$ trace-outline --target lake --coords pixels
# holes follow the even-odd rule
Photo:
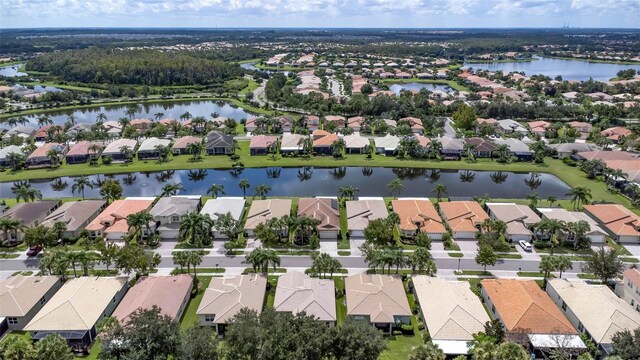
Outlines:
[[[548,58],[533,56],[539,60],[535,60],[528,62],[498,62],[476,63],[464,63],[464,67],[470,67],[476,69],[483,69],[492,71],[515,72],[523,72],[527,75],[541,74],[554,78],[558,75],[562,76],[564,80],[587,80],[590,78],[600,81],[607,81],[616,76],[618,71],[632,68],[640,70],[640,64],[636,65],[629,65],[602,63],[593,63],[585,61]]]
[[[27,76],[28,74],[24,72],[19,72],[19,68],[23,66],[25,64],[13,64],[15,65],[1,66],[0,69],[0,76],[10,77]]]
[[[447,85],[440,84],[426,83],[413,82],[409,83],[394,84],[389,86],[389,89],[397,95],[399,95],[402,90],[413,91],[419,91],[424,88],[430,91],[440,90],[448,93],[453,91],[453,89]]]
[[[163,118],[172,118],[179,119],[180,115],[188,111],[194,116],[203,116],[210,119],[212,113],[216,112],[221,116],[238,120],[252,116],[241,108],[225,102],[206,100],[208,101],[189,101],[153,102],[140,104],[139,108],[133,118],[154,118],[155,113],[164,113]],[[51,116],[54,123],[61,125],[67,121],[69,115],[73,115],[78,123],[94,123],[98,114],[103,113],[106,115],[108,120],[117,120],[123,117],[129,117],[126,113],[128,105],[114,105],[112,106],[104,106],[54,112],[46,113]],[[36,114],[27,116],[33,126],[37,126],[37,118],[43,114]]]
[[[525,198],[528,194],[536,192],[542,199],[552,196],[563,200],[571,187],[553,175],[549,174],[476,171],[441,170],[402,168],[369,168],[357,167],[323,168],[306,167],[302,168],[251,168],[236,170],[181,170],[150,173],[137,173],[106,176],[102,174],[88,177],[97,184],[109,177],[119,180],[123,186],[124,196],[158,196],[165,184],[180,183],[186,188],[181,194],[196,194],[205,195],[208,188],[214,183],[224,186],[227,196],[242,196],[242,191],[238,186],[240,179],[247,179],[252,187],[247,190],[247,194],[252,194],[254,185],[265,184],[272,186],[268,196],[335,196],[340,187],[354,186],[359,189],[358,196],[390,196],[387,185],[392,179],[400,178],[406,189],[398,196],[411,197],[436,197],[432,190],[438,182],[446,185],[449,197],[471,197],[486,194],[493,198]],[[60,184],[53,184],[51,179],[32,181],[32,186],[40,190],[45,198],[54,198],[78,196],[72,193],[73,178],[64,177],[59,180]],[[12,183],[0,183],[0,194],[4,197],[12,197]],[[86,197],[99,197],[98,187],[85,191]]]

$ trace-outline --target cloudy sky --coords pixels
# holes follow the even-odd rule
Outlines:
[[[640,28],[640,0],[92,0],[0,0],[0,28],[49,27],[391,27],[444,28],[467,27],[558,27],[568,23],[571,27],[609,27]]]

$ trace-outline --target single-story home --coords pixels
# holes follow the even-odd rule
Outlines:
[[[32,227],[41,224],[45,218],[60,206],[61,202],[60,200],[39,200],[41,201],[18,203],[4,212],[0,218],[8,217],[7,218],[20,220],[23,227]],[[23,240],[23,234],[22,230],[13,230],[6,233],[7,239],[4,238],[5,234],[4,231],[0,232],[0,238],[3,242],[5,241],[14,242]]]
[[[99,321],[111,315],[126,292],[128,287],[128,277],[81,277],[68,280],[34,317],[23,330],[30,332],[32,339],[38,341],[51,334],[57,334],[65,338],[75,352],[87,352],[95,340],[97,335],[96,327]]]
[[[141,160],[157,159],[160,157],[160,153],[157,148],[160,146],[165,147],[169,147],[172,141],[168,139],[161,139],[152,137],[144,140],[141,144],[137,151],[138,159]]]
[[[133,139],[118,139],[108,144],[102,152],[101,156],[103,160],[107,157],[111,157],[112,161],[117,162],[123,162],[127,160],[122,148],[127,147],[133,151],[135,151],[137,146],[137,140]]]
[[[319,116],[311,115],[305,117],[305,124],[308,130],[313,131],[318,129],[320,124],[320,120]]]
[[[467,343],[473,340],[474,334],[484,331],[484,326],[490,319],[483,306],[482,302],[471,290],[469,282],[465,281],[448,281],[443,279],[422,275],[413,275],[412,279],[414,292],[423,319],[432,341],[436,345],[448,356],[466,355],[469,349]]]
[[[475,137],[470,138],[465,138],[464,141],[467,145],[473,146],[472,153],[476,158],[491,158],[493,153],[496,149],[496,145],[487,138]]]
[[[499,220],[505,223],[507,227],[506,232],[507,237],[510,242],[517,242],[521,240],[526,241],[531,241],[534,234],[532,230],[535,225],[541,221],[541,219],[529,206],[512,203],[487,203],[486,206],[490,217],[495,220]]]
[[[527,145],[521,140],[513,138],[508,138],[504,139],[500,138],[494,140],[495,146],[503,145],[507,145],[512,155],[516,157],[520,161],[531,161],[533,157],[533,153]]]
[[[32,276],[14,275],[0,282],[0,318],[4,318],[9,330],[15,330],[19,331],[23,329],[62,286],[61,278],[57,276]]]
[[[442,156],[446,159],[448,158],[459,159],[461,158],[463,149],[464,149],[464,144],[463,140],[445,135],[436,139],[441,143],[442,147],[441,152]]]
[[[599,133],[603,136],[611,140],[616,143],[620,143],[625,138],[632,134],[632,131],[626,128],[622,127],[612,127],[604,130]]]
[[[158,232],[163,239],[178,239],[179,236],[181,220],[190,213],[200,211],[202,205],[200,195],[192,195],[186,196],[176,195],[178,196],[161,197],[150,210],[149,213],[152,215],[154,224],[151,228]]]
[[[388,211],[385,203],[382,198],[361,199],[357,200],[346,201],[347,228],[351,237],[364,237],[364,229],[368,226],[371,221],[378,219],[386,219],[388,216]]]
[[[397,275],[372,275],[362,272],[345,278],[345,290],[346,296],[347,316],[354,320],[367,321],[377,328],[385,331],[391,333],[393,328],[401,324],[410,324],[411,310],[407,298],[401,276]]]
[[[369,139],[359,135],[360,134],[351,134],[353,135],[348,135],[343,138],[345,142],[346,152],[349,153],[355,153],[359,154],[364,153],[365,147],[370,145]]]
[[[6,141],[10,139],[14,135],[23,139],[27,139],[35,133],[37,129],[33,127],[29,126],[25,126],[19,125],[14,127],[9,130],[2,136],[2,140]]]
[[[134,119],[132,120],[131,120],[129,125],[135,127],[138,132],[145,131],[150,129],[153,122],[151,119]]]
[[[376,150],[376,154],[383,154],[387,156],[391,156],[395,154],[399,145],[400,140],[397,136],[388,134],[383,137],[374,138],[374,142]]]
[[[337,199],[333,198],[300,198],[298,204],[298,208],[297,212],[298,216],[305,216],[320,221],[316,228],[320,239],[323,240],[336,240],[341,233],[340,222],[340,214]]]
[[[323,130],[316,130],[312,132],[313,144],[313,152],[320,154],[332,154],[333,151],[332,146],[334,142],[338,140],[338,135],[333,133],[328,132]]]
[[[91,150],[93,143],[89,141],[80,141],[71,147],[67,153],[66,152],[65,159],[67,164],[77,164],[86,162],[92,158],[97,159],[98,154]]]
[[[475,239],[476,234],[480,231],[480,226],[484,220],[488,219],[489,217],[479,204],[474,201],[452,201],[448,202],[439,202],[440,214],[450,230],[454,239]]]
[[[251,136],[250,146],[249,144],[250,155],[264,155],[270,152],[273,147],[277,145],[278,138],[274,136],[262,135]]]
[[[235,221],[242,221],[244,214],[246,200],[242,197],[219,197],[215,199],[210,199],[206,201],[200,212],[201,214],[209,216],[215,222],[220,215],[229,213]],[[216,230],[213,233],[215,238],[219,238],[228,239],[227,235]]]
[[[282,135],[280,143],[280,154],[287,154],[296,152],[297,153],[304,153],[304,142],[308,140],[309,137],[306,135],[286,133]]]
[[[273,309],[278,312],[288,312],[294,315],[303,312],[307,315],[315,317],[318,321],[326,322],[329,326],[335,326],[337,318],[336,313],[335,287],[333,279],[323,279],[313,278],[303,273],[293,270],[279,276],[273,305]]]
[[[21,146],[13,145],[9,145],[2,148],[0,148],[0,167],[9,167],[12,165],[10,160],[9,158],[9,154],[14,153],[25,156],[25,154]]]
[[[53,227],[55,223],[60,222],[65,223],[66,229],[62,234],[63,238],[72,239],[77,238],[89,223],[93,220],[106,208],[107,204],[106,200],[82,200],[80,201],[74,201],[63,203],[62,205],[45,217],[41,224],[48,227]]]
[[[362,128],[364,124],[364,117],[360,116],[355,116],[357,117],[351,117],[347,119],[347,126],[357,132],[361,131]]]
[[[636,268],[631,268],[624,271],[622,280],[616,281],[615,292],[617,296],[618,296],[633,309],[640,314],[640,270]]]
[[[599,225],[606,229],[610,236],[619,243],[640,244],[640,217],[622,205],[616,204],[599,204],[595,205],[583,205],[585,213],[597,221]]]
[[[49,151],[56,151],[58,155],[58,163],[63,159],[68,148],[65,144],[53,143],[45,143],[34,151],[27,157],[26,162],[26,167],[44,167],[53,165],[52,160],[49,156]]]
[[[441,240],[443,235],[447,231],[440,216],[429,199],[425,198],[421,198],[413,199],[408,198],[404,199],[392,200],[392,207],[394,212],[399,215],[400,219],[399,229],[402,236],[412,237],[420,233],[425,233],[433,240]]]
[[[574,211],[570,211],[560,208],[536,208],[541,215],[542,219],[553,219],[562,221],[566,223],[572,223],[580,221],[588,222],[590,230],[584,235],[590,240],[592,244],[601,245],[605,243],[605,238],[607,235],[606,231],[601,228],[596,221],[583,212]],[[575,234],[563,231],[560,231],[559,238],[564,241],[575,241]]]
[[[266,200],[256,200],[252,202],[251,207],[248,213],[244,228],[249,236],[253,237],[253,232],[258,225],[264,223],[273,218],[280,218],[286,215],[289,216],[292,208],[292,199],[268,199]],[[281,234],[285,237],[286,233],[285,229],[285,234]]]
[[[200,143],[204,140],[200,137],[192,136],[184,136],[174,140],[174,144],[172,145],[172,149],[173,155],[180,155],[188,153],[187,148],[190,144],[196,143]]]
[[[282,128],[283,132],[291,132],[294,124],[294,120],[293,117],[289,116],[280,116],[275,119],[275,120],[279,125]]]
[[[576,329],[590,338],[598,347],[603,354],[611,355],[613,351],[613,337],[616,332],[628,330],[632,332],[640,327],[640,313],[637,312],[605,285],[588,284],[582,281],[570,281],[566,279],[552,279],[547,282],[546,292]]]
[[[130,198],[115,200],[93,220],[85,227],[92,238],[101,237],[107,240],[120,240],[128,235],[129,227],[127,223],[127,216],[148,210],[154,202],[155,197],[147,198]]]
[[[217,131],[212,131],[208,133],[206,141],[206,155],[227,155],[234,154],[235,150],[233,136],[225,134],[221,132]]]
[[[346,118],[342,116],[334,115],[328,115],[324,117],[324,118],[327,123],[335,123],[338,129],[343,128],[345,127],[346,123]]]
[[[189,300],[193,286],[193,277],[189,274],[183,274],[172,276],[144,276],[139,278],[134,286],[129,290],[113,313],[112,316],[120,321],[121,325],[126,325],[132,314],[139,310],[148,310],[154,307],[159,308],[161,314],[167,316],[176,321],[180,320],[183,313]]]
[[[73,125],[68,129],[67,129],[65,133],[71,138],[74,139],[81,133],[90,133],[93,131],[93,127],[94,125],[90,123],[78,123]]]
[[[498,131],[499,130],[504,133],[508,134],[516,132],[520,133],[524,135],[528,134],[528,130],[518,122],[511,119],[505,119],[503,120],[497,120]]]
[[[548,144],[546,148],[557,151],[557,158],[562,159],[573,155],[580,152],[588,152],[593,151],[598,149],[595,145],[587,143],[561,143],[557,144]]]
[[[266,276],[259,274],[250,274],[231,277],[213,277],[203,296],[198,308],[196,312],[198,316],[200,325],[214,327],[218,335],[224,335],[227,325],[241,309],[246,308],[253,310],[260,314],[262,310],[266,291],[267,281]]]

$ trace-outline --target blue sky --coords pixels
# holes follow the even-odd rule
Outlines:
[[[405,27],[431,28],[436,27],[559,27],[567,23],[572,27],[613,27],[640,28],[640,0],[99,0],[0,0],[0,28],[29,27]]]

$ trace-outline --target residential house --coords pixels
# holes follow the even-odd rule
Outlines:
[[[360,134],[351,134],[353,135],[348,135],[343,138],[345,142],[346,146],[346,152],[351,154],[352,153],[361,154],[365,152],[365,148],[370,145],[369,139],[359,135]]]
[[[201,208],[201,195],[190,195],[188,196],[179,196],[161,197],[149,211],[153,218],[155,225],[154,229],[158,232],[163,239],[178,239],[179,236],[181,220],[189,214],[193,212],[199,212]]]
[[[351,117],[347,119],[347,126],[352,129],[356,132],[360,132],[365,124],[365,120],[364,117],[360,116],[355,116],[357,117]]]
[[[248,213],[245,225],[245,229],[249,237],[253,237],[253,232],[259,224],[265,223],[271,219],[280,218],[286,215],[289,216],[292,208],[292,199],[269,199],[267,200],[254,200]],[[286,236],[287,229],[285,232],[282,236]]]
[[[24,140],[28,139],[30,137],[35,133],[37,129],[33,127],[29,126],[24,126],[20,125],[14,127],[9,130],[2,136],[2,141],[6,141],[10,140],[12,136],[16,136],[21,138]]]
[[[225,134],[221,132],[216,131],[212,131],[208,133],[206,141],[206,155],[230,155],[235,153],[235,146],[233,136]]]
[[[273,309],[277,312],[288,312],[293,314],[304,313],[308,316],[312,316],[318,320],[326,323],[330,326],[335,326],[337,318],[336,313],[335,286],[333,279],[323,279],[313,278],[303,273],[293,270],[279,276],[274,298]]]
[[[40,340],[51,334],[57,334],[65,338],[74,351],[87,353],[98,333],[96,327],[99,321],[110,316],[126,292],[128,285],[128,277],[80,277],[68,280],[32,319],[24,329],[31,333],[31,338],[36,341]]]
[[[75,140],[80,133],[85,133],[87,134],[93,132],[93,128],[94,124],[86,123],[78,123],[73,125],[68,129],[64,132],[71,138]]]
[[[148,210],[151,206],[155,198],[127,198],[114,201],[93,220],[85,227],[92,238],[101,237],[107,240],[120,240],[128,235],[129,227],[126,220],[127,216]]]
[[[310,131],[314,131],[318,129],[320,124],[320,119],[318,116],[312,115],[308,115],[310,116],[306,116],[305,122],[306,126]]]
[[[339,138],[337,134],[332,133],[322,130],[316,130],[312,132],[313,144],[313,149],[314,153],[321,154],[332,154],[333,150],[332,146],[334,142],[338,140]]]
[[[126,155],[122,150],[126,147],[130,149],[135,152],[137,145],[137,140],[133,139],[118,139],[108,144],[102,152],[101,156],[103,160],[109,156],[114,162],[123,162],[127,161]]]
[[[493,140],[496,146],[503,145],[507,145],[509,148],[512,156],[516,157],[518,161],[531,161],[533,158],[533,153],[527,145],[521,140],[513,138],[508,138],[504,139],[501,138]]]
[[[581,139],[585,139],[588,137],[592,130],[592,125],[585,122],[574,121],[566,123],[568,124],[566,125],[573,128],[579,133],[580,133],[580,137]]]
[[[286,133],[282,135],[280,143],[280,154],[300,153],[304,153],[304,143],[310,138],[306,135]]]
[[[84,163],[88,161],[93,158],[94,159],[98,159],[98,154],[92,150],[93,143],[89,141],[80,141],[71,147],[67,153],[66,152],[65,159],[67,164],[75,164]]]
[[[61,278],[57,276],[30,276],[16,275],[0,281],[0,318],[5,319],[8,329],[19,331],[23,329],[62,286]]]
[[[592,244],[601,245],[605,244],[605,238],[607,234],[598,224],[597,222],[583,212],[574,211],[570,211],[560,208],[536,208],[540,214],[542,219],[553,219],[565,222],[566,223],[574,223],[580,221],[588,222],[590,230],[584,235],[589,239]],[[561,241],[575,241],[575,234],[566,231],[562,231],[558,234]]]
[[[443,235],[446,231],[445,227],[440,216],[429,199],[412,199],[409,198],[405,199],[392,200],[392,204],[393,212],[399,215],[400,221],[399,228],[401,236],[412,237],[420,233],[424,233],[429,236],[432,240],[441,240]]]
[[[493,153],[496,149],[496,145],[487,138],[475,137],[470,138],[465,138],[464,142],[470,146],[473,146],[471,151],[473,155],[477,158],[491,158]]]
[[[360,238],[364,236],[364,229],[368,226],[371,221],[378,219],[386,219],[388,216],[387,206],[382,198],[374,198],[364,199],[362,198],[358,200],[346,201],[347,229],[351,237],[356,237]]]
[[[432,342],[438,346],[447,356],[466,355],[469,349],[467,343],[473,340],[475,333],[484,332],[484,326],[490,319],[480,300],[471,290],[469,282],[465,281],[448,281],[443,279],[421,275],[413,275],[412,279],[416,302],[419,306],[421,314]]]
[[[620,204],[599,204],[595,205],[583,205],[585,213],[597,221],[600,226],[606,229],[610,237],[619,243],[640,244],[640,217],[636,214]]]
[[[445,159],[455,159],[460,160],[462,152],[464,148],[464,144],[462,140],[452,137],[446,135],[438,138],[437,139],[442,145],[441,153]]]
[[[328,115],[324,117],[326,123],[334,123],[338,129],[344,128],[346,124],[346,118],[342,116],[332,115]]]
[[[34,151],[27,157],[26,162],[26,167],[47,167],[53,165],[52,160],[49,156],[49,151],[55,151],[58,155],[58,164],[63,159],[66,152],[68,148],[65,144],[53,143],[45,143]]]
[[[150,129],[153,122],[151,119],[135,119],[131,120],[129,125],[135,127],[138,132],[140,132],[145,131]]]
[[[107,207],[107,202],[103,200],[82,200],[80,201],[74,201],[63,203],[62,205],[45,217],[41,224],[51,228],[58,222],[64,223],[66,227],[64,232],[62,233],[62,237],[68,239],[74,239],[79,237],[82,230],[102,212]]]
[[[0,148],[0,167],[9,167],[12,165],[9,156],[9,154],[14,153],[21,155],[25,155],[23,150],[21,146],[13,145],[9,145],[2,148]]]
[[[250,151],[250,155],[264,155],[273,150],[270,149],[276,149],[275,146],[277,146],[278,138],[274,136],[262,135],[251,136],[251,139],[249,147]]]
[[[411,128],[411,132],[415,134],[421,134],[425,131],[424,130],[423,124],[421,119],[413,117],[406,117],[398,120],[398,125],[404,124],[410,127]]]
[[[54,128],[55,125],[47,125],[40,127],[33,135],[34,140],[37,142],[44,142],[48,140],[49,140],[50,136],[49,132],[52,131],[56,133],[60,133],[62,132],[61,128]]]
[[[599,133],[603,136],[611,140],[616,143],[621,143],[624,139],[625,138],[632,134],[632,131],[626,128],[622,127],[612,127],[604,130]]]
[[[161,155],[158,147],[169,147],[172,141],[168,139],[161,139],[152,137],[144,140],[138,149],[137,154],[139,160],[145,160],[158,159]]]
[[[549,129],[550,128],[552,124],[546,121],[540,120],[541,121],[536,121],[528,122],[527,124],[530,130],[531,134],[538,135],[541,137],[544,137],[546,133],[547,129]]]
[[[400,140],[397,136],[388,134],[383,137],[374,138],[374,142],[376,150],[376,154],[382,154],[386,156],[391,156],[395,154],[399,145]]]
[[[401,324],[410,324],[411,312],[403,284],[402,279],[399,275],[370,275],[363,272],[345,278],[345,287],[347,311],[347,316],[354,320],[367,321],[377,328],[385,331],[391,333],[393,328]]]
[[[528,130],[519,123],[511,119],[505,119],[503,120],[497,120],[497,129],[503,133],[509,134],[517,132],[523,135],[528,134]]]
[[[498,130],[500,126],[499,125],[497,120],[493,118],[477,118],[476,120],[477,124],[476,128],[476,132],[479,132],[484,123],[485,124],[490,127],[494,129],[494,132]]]
[[[528,342],[538,356],[542,356],[539,352],[547,352],[555,348],[571,349],[579,352],[586,348],[571,323],[554,303],[552,299],[541,289],[535,281],[531,280],[497,279],[483,279],[481,283],[481,292],[486,306],[494,318],[498,319],[504,326],[507,340],[521,343]]]
[[[293,117],[289,116],[280,116],[276,118],[275,117],[275,121],[281,128],[285,133],[290,133],[292,130],[294,124],[294,120]]]
[[[599,101],[613,101],[614,99],[614,97],[608,94],[601,92],[594,92],[592,93],[588,93],[584,95],[594,100]]]
[[[316,228],[320,240],[331,240],[335,241],[341,233],[340,220],[340,215],[337,198],[299,198],[297,214],[299,217],[304,216],[320,221]]]
[[[103,125],[107,134],[110,138],[119,138],[122,131],[122,125],[117,121],[107,121],[103,123]]]
[[[627,330],[632,332],[640,327],[640,314],[619,298],[605,285],[598,285],[588,284],[582,281],[570,281],[566,279],[552,279],[547,282],[546,292],[574,327],[593,341],[598,347],[602,354],[613,355],[613,337],[615,333]]]
[[[0,218],[7,218],[20,220],[23,228],[37,226],[43,222],[46,217],[60,206],[61,202],[60,200],[39,200],[41,201],[18,203],[4,212]],[[7,241],[10,243],[22,242],[24,235],[21,229],[17,231],[10,231],[6,233],[7,239],[4,239],[5,233],[0,231],[0,238],[2,238],[2,242]]]
[[[182,274],[173,276],[144,276],[139,278],[134,286],[130,288],[113,313],[112,316],[120,321],[121,325],[126,325],[136,311],[141,310],[149,310],[156,306],[160,311],[161,315],[170,317],[173,321],[179,321],[184,311],[191,296],[191,292],[194,284],[193,277],[189,274]]]
[[[229,213],[235,221],[242,221],[244,214],[246,200],[242,197],[219,197],[215,199],[210,199],[206,201],[200,212],[201,214],[209,216],[215,222],[220,215]],[[229,239],[227,235],[216,230],[213,233],[215,238]]]
[[[484,220],[488,219],[489,217],[479,204],[474,201],[452,201],[448,202],[439,202],[440,214],[450,230],[454,239],[475,239],[476,234],[480,231],[480,226]]]
[[[215,327],[215,330],[218,335],[224,335],[227,325],[241,309],[246,308],[253,310],[260,314],[262,310],[266,291],[267,281],[266,276],[259,274],[250,274],[231,277],[213,277],[203,296],[198,308],[196,312],[198,316],[200,325]]]
[[[486,206],[488,210],[488,213],[493,220],[500,220],[506,224],[506,234],[509,242],[528,241],[530,242],[533,238],[533,227],[542,220],[529,206],[512,203],[487,203]]]
[[[640,313],[640,271],[636,268],[631,268],[624,271],[623,275],[623,279],[616,283],[615,292],[624,302],[629,304],[636,312]]]
[[[595,145],[587,143],[560,143],[558,144],[546,144],[547,149],[554,150],[557,154],[556,158],[563,159],[569,157],[576,154],[580,152],[588,152],[593,151],[598,149]]]
[[[246,132],[249,134],[256,130],[258,127],[256,123],[256,122],[258,119],[258,117],[253,116],[246,119],[244,127]]]
[[[196,143],[202,143],[203,141],[202,137],[190,136],[185,136],[175,139],[174,143],[172,146],[172,151],[173,155],[178,155],[189,154],[187,149],[190,144]]]
[[[593,151],[579,152],[571,156],[571,158],[577,161],[586,160],[600,160],[604,161],[629,160],[636,160],[639,158],[636,154],[624,151],[613,151],[595,150]]]

